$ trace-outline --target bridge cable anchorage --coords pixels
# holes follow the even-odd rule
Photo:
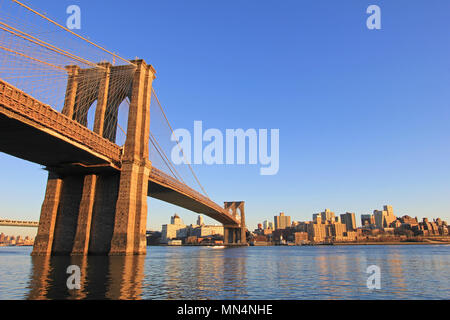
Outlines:
[[[106,49],[87,39],[65,27],[53,20],[40,13],[26,5],[16,0],[10,0],[12,1],[28,10],[42,18],[66,31],[75,36],[98,48],[114,57],[119,59],[129,64],[137,66],[130,61],[129,61]]]
[[[152,92],[163,115],[168,126],[169,127],[173,137],[175,138],[176,143],[182,154],[186,164],[187,164],[194,178],[201,189],[208,199],[209,197],[206,191],[200,182],[191,165],[189,161],[187,161],[185,154],[183,150],[180,145],[178,138],[175,137],[174,131],[168,120],[168,119],[161,104],[154,88],[152,88]]]

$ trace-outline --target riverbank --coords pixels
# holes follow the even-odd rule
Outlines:
[[[450,241],[442,241],[444,242],[436,241],[432,241],[428,242],[370,242],[350,243],[335,243],[330,245],[344,245],[342,246],[351,245],[450,245]]]
[[[425,241],[417,242],[395,241],[388,242],[346,242],[324,243],[307,243],[299,245],[289,244],[282,244],[284,245],[266,243],[262,244],[263,243],[249,244],[252,246],[372,246],[395,245],[450,245],[450,241]]]

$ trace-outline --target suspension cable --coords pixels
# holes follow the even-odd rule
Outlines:
[[[168,164],[170,165],[177,175],[181,181],[181,182],[185,184],[184,180],[183,180],[181,175],[178,172],[167,156],[163,149],[158,142],[155,136],[150,132],[150,138],[153,139],[157,146],[156,147],[154,143],[155,148],[157,148],[158,147],[162,153],[162,157],[163,155],[165,159],[166,159]],[[161,153],[160,154],[161,156]]]
[[[193,169],[189,162],[187,160],[183,151],[183,150],[180,145],[179,141],[176,137],[173,129],[169,122],[155,91],[153,87],[152,90],[152,91],[160,108],[169,127],[172,133],[172,134],[176,141],[178,146],[179,147],[188,166],[197,183],[200,187],[205,195],[209,198],[208,194],[207,193],[200,182]]]
[[[56,65],[37,59],[27,55],[16,51],[2,46],[0,46],[0,50],[1,49],[14,54],[19,55],[26,58],[36,62],[42,63],[49,66],[59,69],[65,72],[66,72],[66,69]]]
[[[17,29],[7,24],[0,21],[0,24],[6,27],[6,28],[0,26],[0,29],[26,40],[45,48],[55,52],[63,55],[71,59],[76,60],[82,63],[96,67],[101,67],[99,65],[87,60],[70,53],[55,46],[45,42],[31,35]]]
[[[59,27],[73,35],[83,40],[109,54],[113,56],[114,57],[126,62],[126,63],[134,65],[134,64],[129,61],[106,49],[87,39],[65,27],[51,19],[33,9],[26,5],[16,0],[10,0],[21,6],[25,8],[33,13],[46,20]]]

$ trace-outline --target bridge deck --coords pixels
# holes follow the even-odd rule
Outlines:
[[[122,149],[118,146],[50,107],[40,102],[29,95],[0,79],[0,151],[25,160],[45,166],[50,169],[70,173],[87,173],[116,172],[120,171]],[[231,215],[223,208],[206,197],[156,168],[152,168],[149,179],[148,196],[153,197],[198,213],[204,214],[228,226],[238,226],[240,222],[237,218]]]

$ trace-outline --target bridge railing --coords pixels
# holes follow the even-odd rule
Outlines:
[[[216,210],[216,211],[224,213],[233,218],[234,218],[228,211],[218,205],[210,199],[204,196],[195,190],[180,182],[169,175],[156,168],[152,167],[151,176],[158,176],[158,182],[161,182],[181,192],[186,194],[190,197],[197,201],[202,203]]]
[[[42,103],[29,95],[4,81],[0,79],[0,104],[14,113],[18,114],[35,122],[44,127],[54,130],[68,138],[85,146],[94,151],[106,157],[115,163],[119,163],[121,158],[121,152],[120,147],[59,112],[47,105]]]

